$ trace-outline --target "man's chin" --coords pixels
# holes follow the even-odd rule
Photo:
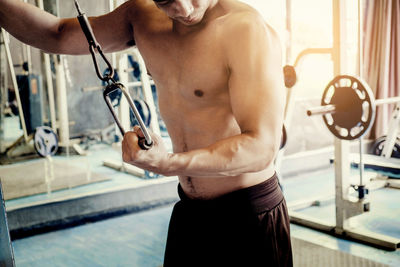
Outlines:
[[[183,19],[179,19],[178,21],[186,26],[192,26],[197,24],[201,21],[199,19],[193,18],[191,19],[187,19],[189,20]]]

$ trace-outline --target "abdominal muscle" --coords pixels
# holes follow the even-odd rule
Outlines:
[[[271,166],[259,172],[242,174],[238,176],[220,177],[196,177],[180,176],[179,179],[180,184],[183,190],[188,197],[194,199],[212,199],[234,191],[235,191],[252,186],[261,183],[274,175],[274,168]]]
[[[217,115],[221,113],[213,109],[212,114],[203,114],[198,111],[196,118],[191,117],[192,125],[197,125],[199,129],[193,129],[193,127],[183,127],[182,123],[186,118],[182,119],[180,122],[176,121],[171,126],[167,125],[169,130],[174,149],[174,153],[179,153],[206,147],[214,143],[218,140],[235,135],[240,134],[240,130],[237,124],[231,116]],[[275,171],[274,164],[272,163],[268,167],[261,171],[257,172],[245,173],[235,176],[225,176],[221,177],[203,176],[199,177],[191,176],[179,176],[179,181],[182,188],[185,193],[189,198],[198,199],[212,199],[234,191],[252,186],[261,183],[274,175]],[[204,131],[205,128],[212,129],[214,131]],[[208,119],[204,121],[202,118],[215,118],[212,120]],[[220,112],[223,114],[226,112]]]
[[[241,130],[232,113],[229,101],[227,96],[223,97],[219,97],[207,98],[203,97],[203,101],[207,102],[207,106],[201,108],[199,103],[192,99],[190,107],[185,106],[181,106],[179,102],[172,105],[167,105],[169,109],[163,108],[165,102],[160,102],[160,110],[169,132],[173,146],[174,153],[186,152],[206,147],[222,139],[240,134]],[[268,167],[261,171],[257,172],[245,173],[235,176],[225,176],[221,177],[205,176],[198,177],[192,176],[179,176],[180,185],[187,196],[194,199],[212,199],[234,191],[252,186],[261,183],[274,175],[275,171],[274,164],[272,163]]]

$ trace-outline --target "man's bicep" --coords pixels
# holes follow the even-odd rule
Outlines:
[[[130,42],[133,38],[132,30],[129,22],[126,16],[126,7],[122,5],[110,13],[96,17],[89,17],[89,22],[97,41],[102,47],[103,51],[110,52],[122,50],[128,48]],[[48,51],[65,54],[89,54],[88,42],[82,30],[78,18],[74,17],[72,18],[61,18],[58,27],[58,34],[59,36],[58,41],[59,45],[57,46],[56,51]]]
[[[92,26],[97,40],[101,45],[106,52],[111,52],[123,50],[135,44],[134,40],[133,29],[130,16],[134,17],[136,12],[135,6],[131,5],[132,1],[129,1],[124,4],[120,6],[113,11],[107,14],[101,16],[89,18],[90,22]]]
[[[229,50],[229,67],[230,73],[229,86],[232,108],[235,117],[242,131],[255,134],[257,136],[263,136],[274,142],[279,138],[283,119],[284,101],[285,92],[283,86],[283,81],[281,63],[281,50],[278,39],[273,32],[264,25],[245,24],[242,28],[240,35]]]

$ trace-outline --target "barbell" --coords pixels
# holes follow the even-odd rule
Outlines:
[[[367,133],[373,125],[376,114],[376,106],[386,104],[400,102],[400,97],[396,97],[376,100],[369,85],[362,79],[347,75],[339,75],[329,82],[323,93],[320,106],[311,108],[307,110],[307,116],[322,115],[325,124],[333,135],[340,139],[347,140],[353,140],[361,137]]]

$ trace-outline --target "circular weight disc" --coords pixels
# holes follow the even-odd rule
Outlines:
[[[37,153],[42,157],[53,156],[55,155],[58,149],[58,140],[57,136],[50,127],[45,126],[41,126],[36,128],[34,134],[34,146]]]
[[[387,138],[388,137],[384,135],[374,141],[374,142],[371,149],[372,154],[379,156],[382,154],[383,148],[386,143]],[[396,141],[394,146],[392,150],[391,157],[394,158],[400,158],[400,138],[396,138]]]
[[[333,135],[340,139],[347,140],[353,140],[361,137],[370,130],[375,118],[375,100],[372,91],[366,82],[352,76],[345,75],[341,75],[334,78],[327,86],[324,91],[323,96],[321,101],[321,105],[336,105],[336,113],[323,115],[323,119],[326,125]]]

